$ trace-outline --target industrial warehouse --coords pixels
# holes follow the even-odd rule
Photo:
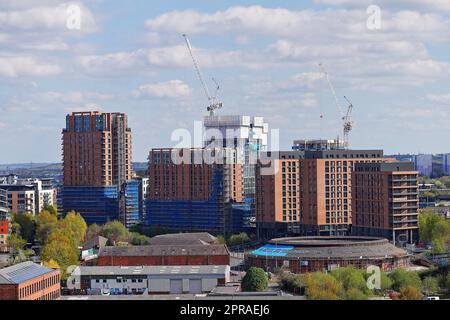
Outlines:
[[[110,294],[181,294],[185,293],[198,294],[210,291],[219,285],[224,285],[230,281],[230,266],[131,266],[103,267],[87,266],[85,267],[78,267],[72,274],[72,284],[75,289],[85,290],[91,293],[98,291],[102,293],[106,291]]]
[[[293,237],[289,238],[280,238],[271,240],[265,245],[257,249],[246,254],[246,263],[251,266],[261,267],[269,271],[273,271],[278,268],[285,267],[294,273],[302,273],[331,270],[341,267],[353,266],[357,268],[366,268],[370,265],[375,265],[384,271],[389,271],[396,268],[408,266],[410,257],[407,252],[389,243],[387,239],[370,237]]]

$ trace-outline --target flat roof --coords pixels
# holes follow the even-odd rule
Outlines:
[[[0,269],[0,284],[19,284],[40,276],[56,271],[53,269],[51,269],[29,261],[26,262],[20,263],[6,268]]]
[[[212,274],[226,274],[229,270],[229,266],[225,265],[206,265],[190,266],[184,265],[182,266],[83,266],[77,267],[75,275],[90,276],[110,276],[151,275],[182,275],[205,274],[211,275]]]

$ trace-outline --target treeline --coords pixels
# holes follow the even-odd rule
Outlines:
[[[424,294],[430,295],[450,291],[450,275],[440,274],[434,276],[427,274],[423,274],[422,278],[417,272],[413,272],[402,269],[397,269],[389,274],[389,275],[381,271],[379,287],[369,288],[368,283],[376,284],[369,279],[371,275],[363,270],[357,269],[353,267],[347,267],[334,270],[328,273],[322,272],[317,272],[306,274],[295,274],[289,273],[282,269],[277,271],[278,282],[281,289],[290,292],[297,294],[305,294],[309,300],[366,300],[372,296],[383,296],[392,291],[397,293],[391,297],[394,299],[407,300],[420,300]]]
[[[448,251],[449,244],[450,240],[450,220],[430,210],[425,209],[419,216],[419,226],[420,240],[425,241],[431,243],[434,253],[444,253]]]

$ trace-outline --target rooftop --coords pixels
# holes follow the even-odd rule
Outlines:
[[[198,233],[180,233],[159,235],[151,238],[150,243],[152,245],[201,245],[218,244],[217,238],[208,233],[204,232],[200,232]]]
[[[229,253],[225,245],[217,244],[208,245],[202,244],[201,245],[195,244],[185,244],[183,245],[151,245],[139,246],[119,247],[107,246],[100,249],[99,256],[166,256],[189,255],[228,255]]]
[[[55,270],[41,266],[41,265],[29,261],[21,263],[6,268],[0,269],[0,284],[19,284],[25,282],[29,280],[55,271]]]
[[[121,276],[134,275],[176,275],[203,274],[224,274],[229,271],[229,267],[224,265],[211,265],[189,266],[184,265],[182,266],[81,266],[76,268],[73,275],[92,276],[103,276],[107,275],[112,276],[117,275]]]

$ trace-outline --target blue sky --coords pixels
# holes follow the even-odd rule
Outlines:
[[[280,129],[281,149],[288,149],[295,138],[334,138],[342,131],[338,112],[327,84],[317,65],[322,62],[327,68],[341,104],[345,107],[344,94],[353,101],[355,127],[349,140],[353,148],[384,148],[386,153],[450,152],[450,36],[450,1],[426,0],[373,1],[359,0],[262,1],[156,1],[90,0],[69,2],[56,0],[1,0],[0,5],[0,151],[0,163],[61,161],[61,133],[67,112],[84,110],[120,111],[128,114],[133,136],[133,159],[144,162],[150,148],[176,145],[170,140],[172,131],[179,128],[193,129],[193,122],[204,117],[207,102],[195,73],[181,34],[188,33],[205,77],[212,88],[211,76],[221,83],[220,97],[225,106],[219,114],[243,114],[264,116],[271,128]],[[367,29],[367,7],[374,2],[381,8],[381,29]],[[81,10],[81,30],[67,29],[67,6],[75,3]]]

